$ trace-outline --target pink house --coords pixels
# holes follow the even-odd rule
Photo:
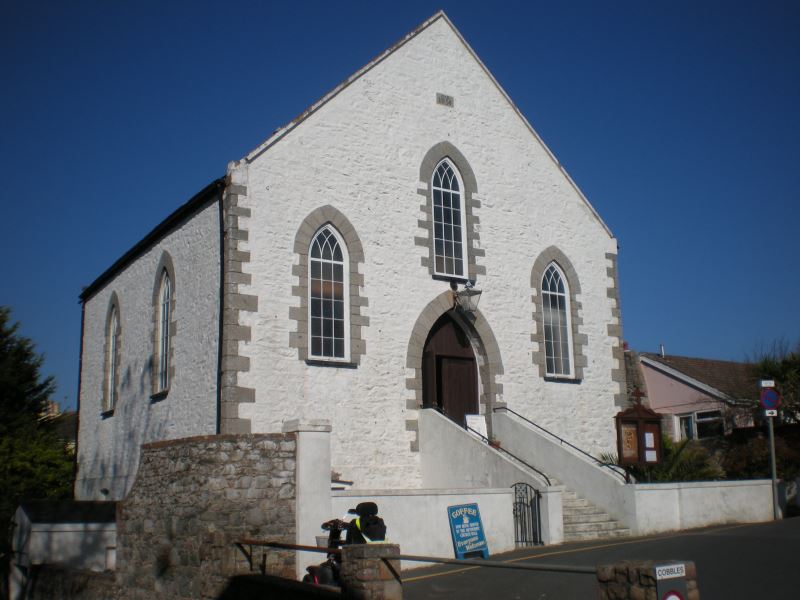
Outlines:
[[[753,410],[757,405],[759,393],[757,383],[750,364],[744,363],[650,353],[637,354],[629,350],[626,354],[629,372],[633,370],[635,383],[645,395],[645,403],[655,411],[664,415],[663,430],[675,440],[706,438],[730,433],[734,428],[753,427]]]

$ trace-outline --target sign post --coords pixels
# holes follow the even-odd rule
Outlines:
[[[773,419],[777,414],[777,410],[781,403],[781,398],[779,393],[774,388],[774,381],[770,380],[763,380],[759,383],[762,389],[760,396],[760,403],[765,412],[768,424],[769,439],[773,505],[773,514],[774,520],[780,519],[780,512],[778,500],[777,485],[776,460],[775,452]]]

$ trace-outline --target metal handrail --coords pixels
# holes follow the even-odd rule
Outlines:
[[[384,561],[402,560],[409,561],[460,565],[469,566],[523,570],[562,572],[586,574],[596,574],[596,567],[569,565],[520,563],[504,562],[487,560],[465,559],[451,559],[439,557],[399,554],[391,554],[377,557]],[[265,540],[243,539],[233,543],[241,549],[245,546],[258,546],[316,552],[341,553],[339,549],[323,548]]]
[[[513,410],[504,406],[493,408],[493,412],[504,410],[518,417],[524,421],[558,440],[562,445],[566,445],[597,463],[599,466],[607,468],[622,478],[627,484],[629,481],[629,476],[626,470],[613,463],[604,462],[548,430]]]
[[[490,440],[481,433],[465,424],[465,429],[474,433],[475,434],[493,448],[504,452],[530,469],[542,476],[545,480],[548,486],[553,485],[546,474],[531,465],[499,445],[495,446],[490,443]]]

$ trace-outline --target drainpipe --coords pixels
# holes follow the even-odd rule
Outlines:
[[[221,179],[218,183],[219,240],[219,255],[220,259],[219,276],[219,297],[218,337],[217,378],[216,419],[215,432],[218,436],[221,432],[222,380],[223,340],[224,327],[225,271],[226,248],[225,245],[225,215],[223,198],[224,198],[225,183]]]

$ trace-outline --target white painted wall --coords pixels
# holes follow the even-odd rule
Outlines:
[[[216,426],[216,382],[218,351],[219,278],[219,221],[217,204],[211,204],[187,220],[136,259],[85,303],[80,403],[80,426],[78,448],[78,474],[75,486],[76,500],[114,500],[124,498],[135,477],[141,443],[214,433]],[[174,320],[178,324],[173,338],[175,374],[167,397],[154,404],[150,400],[152,390],[151,358],[153,351],[153,292],[158,264],[165,249],[171,255],[175,271],[173,290],[175,301]],[[121,332],[121,353],[119,398],[113,417],[102,418],[105,327],[112,292],[118,295]],[[107,496],[99,491],[104,488],[110,490]]]
[[[320,524],[331,518],[330,473],[331,466],[330,449],[330,423],[319,420],[311,422],[287,421],[284,425],[284,432],[294,432],[297,437],[295,496],[296,544],[316,546],[316,537],[320,532]],[[305,575],[307,565],[322,563],[322,555],[306,552],[296,552],[296,575],[299,580]]]
[[[635,533],[642,535],[646,534],[728,523],[746,523],[768,521],[773,519],[771,480],[751,480],[747,481],[730,481],[642,484],[626,486],[626,493],[629,497],[628,506],[633,506],[636,524]]]
[[[502,445],[524,460],[541,469],[630,528],[633,533],[639,535],[726,523],[766,521],[772,518],[771,489],[769,480],[696,482],[643,484],[624,484],[622,479],[588,459],[528,425],[513,415],[500,411],[494,415],[494,430]]]
[[[511,489],[496,489],[486,488],[478,490],[473,489],[401,490],[353,490],[334,492],[332,497],[333,515],[340,518],[360,502],[373,501],[377,503],[380,515],[386,523],[388,541],[400,545],[400,553],[449,558],[455,558],[447,510],[448,506],[473,503],[478,504],[490,554],[514,550],[513,495]],[[430,566],[426,563],[402,561],[402,569]]]
[[[419,410],[419,435],[422,479],[424,488],[510,488],[517,483],[528,483],[542,494],[540,506],[541,534],[544,544],[557,544],[563,542],[563,512],[562,499],[563,485],[548,485],[544,478],[510,458],[505,454],[492,448],[477,437],[463,429],[433,409]],[[521,454],[513,454],[527,461]]]
[[[256,403],[239,406],[239,417],[251,419],[253,432],[280,431],[284,420],[322,418],[333,423],[332,467],[360,487],[422,487],[420,456],[409,448],[415,432],[406,430],[406,421],[416,419],[418,410],[405,407],[412,395],[405,382],[415,374],[404,366],[412,327],[426,304],[449,287],[447,282],[434,280],[420,261],[429,251],[414,244],[424,199],[416,190],[429,184],[418,180],[421,161],[429,149],[441,141],[450,141],[464,154],[475,174],[482,205],[476,213],[487,276],[477,278],[483,292],[480,309],[497,337],[504,366],[502,399],[515,409],[592,450],[613,448],[614,395],[619,386],[611,380],[614,340],[607,335],[614,301],[608,298],[607,252],[616,252],[616,245],[557,165],[446,22],[441,18],[349,85],[263,153],[233,167],[237,178],[247,183],[248,193],[241,204],[253,212],[250,218],[240,217],[240,226],[250,232],[242,247],[253,259],[243,268],[252,275],[252,286],[241,286],[241,292],[259,296],[259,313],[241,315],[240,324],[252,326],[252,341],[240,344],[240,353],[250,359],[251,372],[239,375],[239,385],[256,389]],[[295,327],[288,310],[299,302],[292,295],[295,233],[308,214],[327,203],[333,205],[352,222],[365,250],[363,295],[370,300],[363,312],[371,321],[363,331],[367,351],[358,369],[311,366],[300,360],[288,342]],[[583,331],[587,336],[585,377],[579,385],[544,382],[532,362],[533,305],[529,274],[538,254],[556,244],[570,259],[580,277]],[[435,104],[437,91],[454,96],[454,109]]]
[[[586,498],[616,519],[623,521],[630,527],[635,528],[635,524],[629,520],[634,508],[628,504],[633,500],[626,493],[626,486],[623,478],[613,473],[609,469],[600,467],[593,461],[509,413],[498,411],[492,416],[495,435],[503,447],[522,459],[560,481],[569,489]]]
[[[12,600],[23,600],[26,588],[28,569],[31,565],[55,564],[74,569],[98,571],[111,570],[115,569],[116,541],[116,523],[32,523],[24,510],[20,506],[14,516],[14,527],[11,539],[13,555],[10,566],[9,581],[9,592]]]

